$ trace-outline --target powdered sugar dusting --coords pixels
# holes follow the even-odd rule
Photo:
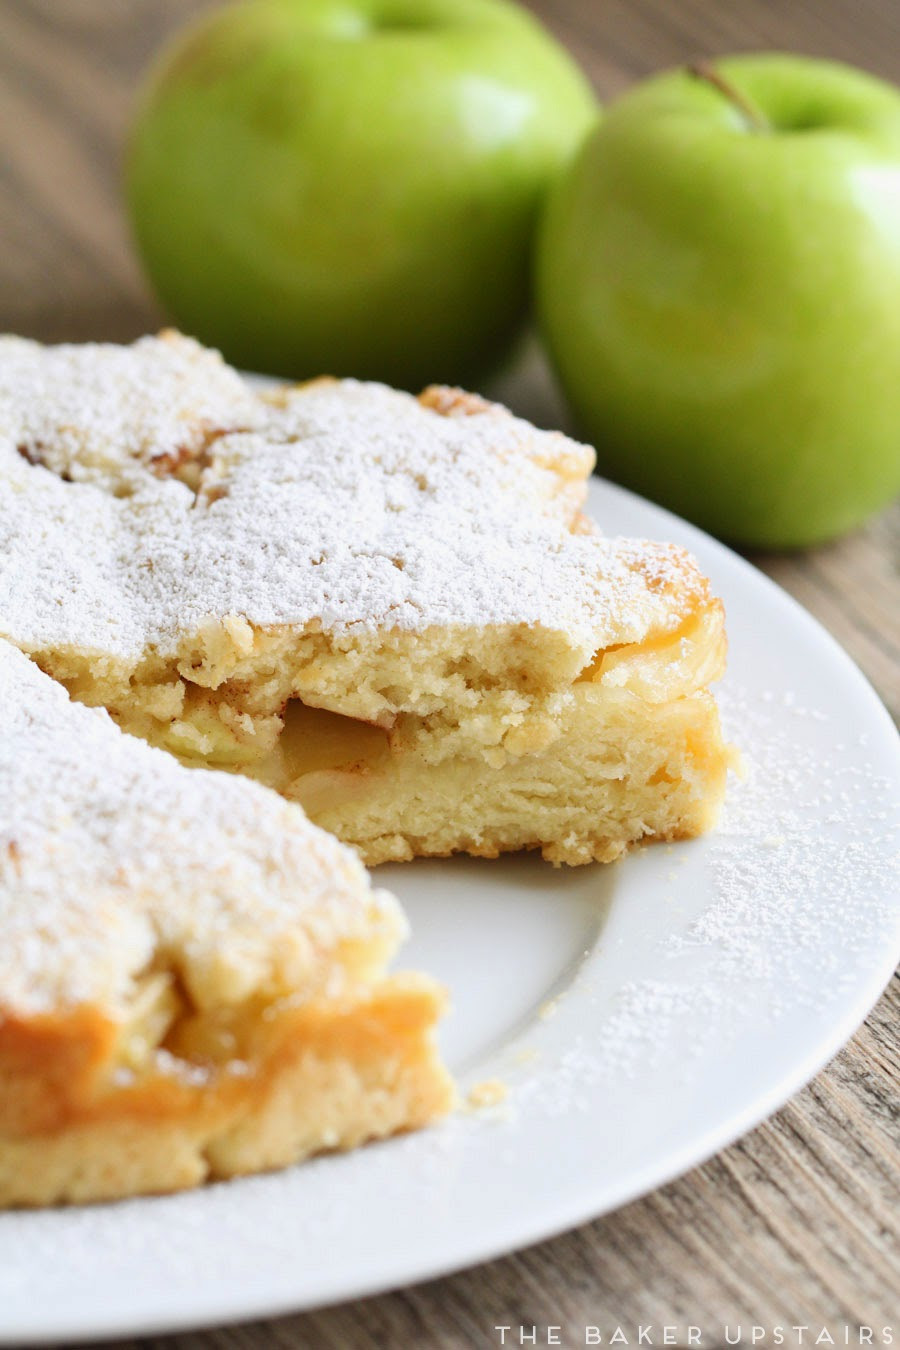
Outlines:
[[[30,464],[43,466],[66,481],[92,484],[118,495],[135,489],[143,473],[171,473],[197,457],[213,437],[231,428],[248,428],[259,419],[260,406],[241,378],[215,353],[175,333],[160,338],[142,338],[130,347],[101,344],[65,344],[51,348],[12,335],[0,339],[0,432],[14,443],[16,451]]]
[[[150,646],[167,655],[211,617],[243,616],[255,625],[318,625],[332,632],[498,624],[541,625],[561,635],[588,661],[599,647],[676,627],[707,589],[685,552],[670,545],[616,541],[571,528],[593,453],[556,433],[541,432],[490,404],[466,416],[442,415],[406,394],[353,381],[325,382],[267,397],[255,394],[213,356],[183,339],[146,339],[132,348],[43,349],[8,338],[0,343],[0,620],[3,634],[24,649],[73,648],[136,662]]]
[[[177,968],[198,1005],[237,1002],[254,992],[277,993],[298,988],[320,968],[339,941],[350,936],[399,938],[405,927],[394,898],[370,889],[366,873],[353,853],[307,821],[302,811],[249,781],[221,773],[184,769],[167,755],[123,734],[104,712],[70,703],[65,691],[7,643],[0,641],[0,1002],[7,1011],[27,1013],[88,1001],[101,1004],[111,1017],[124,1012],[136,978],[154,959]]]
[[[751,1016],[758,1025],[761,1016],[773,1024],[805,1007],[828,1015],[828,1004],[858,983],[857,961],[870,958],[873,941],[885,931],[898,930],[897,892],[900,879],[900,786],[848,752],[840,730],[823,711],[804,706],[790,691],[753,693],[726,685],[719,697],[726,729],[745,752],[746,778],[731,786],[716,833],[690,848],[703,850],[708,902],[696,918],[657,942],[658,968],[671,973],[665,978],[628,980],[620,985],[610,1003],[605,975],[589,962],[574,987],[599,1014],[589,1033],[578,1034],[554,1068],[523,1079],[516,1096],[519,1106],[559,1116],[586,1107],[597,1084],[642,1080],[669,1062],[673,1045],[679,1045],[683,1075],[696,1074],[708,1045],[739,1038]],[[820,738],[785,737],[784,719],[830,724],[831,750],[823,757]],[[823,977],[810,985],[810,965]],[[667,874],[677,894],[678,871]],[[848,926],[847,910],[852,897],[854,921]],[[685,962],[690,961],[691,979],[683,976]]]
[[[748,744],[748,780],[732,793],[709,855],[716,900],[690,929],[683,942],[713,945],[728,972],[780,983],[786,998],[772,1005],[776,1016],[787,1009],[797,984],[795,964],[813,954],[833,977],[835,990],[853,979],[853,959],[896,912],[895,892],[900,870],[900,785],[865,762],[865,744],[861,763],[849,755],[841,728],[820,711],[800,704],[792,693],[752,695],[726,688],[722,699],[724,714]],[[788,740],[774,729],[783,725],[783,716],[773,717],[772,704],[777,698],[796,725],[804,719],[829,723],[832,744],[827,756],[799,736]],[[866,898],[851,932],[845,933],[847,902],[852,893]]]

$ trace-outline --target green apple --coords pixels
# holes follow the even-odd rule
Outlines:
[[[528,311],[534,227],[549,183],[574,152],[597,115],[597,100],[571,59],[529,14],[508,0],[248,0],[209,13],[174,41],[151,72],[140,100],[127,154],[127,195],[138,246],[158,294],[178,324],[244,366],[296,378],[325,373],[377,378],[415,389],[427,382],[472,380],[505,354]]]
[[[756,55],[664,74],[632,90],[609,110],[551,194],[540,232],[536,282],[540,320],[564,389],[580,421],[598,445],[600,469],[720,535],[753,546],[800,547],[823,541],[857,524],[900,489],[900,91],[862,72],[832,63],[783,55]]]

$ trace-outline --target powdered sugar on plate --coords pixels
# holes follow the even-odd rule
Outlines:
[[[745,778],[732,783],[718,828],[709,839],[670,850],[670,862],[686,862],[690,854],[700,854],[706,904],[680,928],[655,939],[657,978],[624,981],[610,998],[609,968],[605,962],[589,958],[569,993],[601,1011],[588,1032],[580,1033],[552,1068],[523,1078],[512,1099],[523,1108],[561,1115],[589,1106],[594,1085],[641,1081],[661,1067],[677,1047],[685,1079],[702,1073],[705,1047],[737,1040],[748,1024],[788,1019],[801,1008],[811,1009],[826,1023],[834,1000],[853,989],[879,935],[898,927],[898,880],[900,876],[900,783],[867,762],[865,740],[850,752],[842,727],[827,713],[800,705],[791,692],[755,691],[727,685],[719,695],[727,734],[744,749]],[[696,883],[678,870],[666,876],[672,893]],[[816,737],[803,736],[803,719],[816,725]],[[810,967],[822,978],[811,986]],[[689,961],[691,979],[682,973]]]

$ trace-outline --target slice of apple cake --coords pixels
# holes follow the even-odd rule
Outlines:
[[[103,710],[81,707],[21,653],[0,640],[0,1206],[91,1200],[191,1186],[203,1180],[281,1166],[321,1149],[343,1148],[432,1120],[450,1107],[453,1093],[431,1038],[444,996],[425,976],[383,974],[385,965],[406,929],[394,897],[372,887],[358,858],[276,794],[233,775],[183,768],[175,759],[122,733]]]
[[[723,671],[723,610],[691,557],[672,545],[604,537],[580,513],[594,452],[558,434],[539,431],[501,408],[449,389],[429,389],[420,398],[349,379],[256,393],[214,354],[175,334],[124,347],[43,347],[16,338],[0,341],[0,631],[84,703],[106,706],[121,727],[194,764],[233,769],[276,788],[372,863],[463,850],[491,857],[504,849],[537,848],[554,863],[610,860],[641,840],[690,836],[709,826],[721,798],[729,759],[708,685]]]

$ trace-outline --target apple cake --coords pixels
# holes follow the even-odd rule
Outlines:
[[[189,1186],[200,1181],[284,1165],[317,1150],[347,1148],[367,1139],[423,1124],[449,1108],[453,1088],[433,1045],[432,1028],[443,1004],[440,989],[425,977],[383,973],[406,927],[395,898],[372,885],[354,852],[309,822],[299,808],[240,776],[193,769],[123,733],[103,710],[81,707],[24,655],[0,640],[0,1206],[100,1199]]]
[[[418,398],[376,384],[326,380],[259,393],[209,350],[171,332],[124,347],[87,345],[50,348],[12,337],[0,343],[0,632],[81,702],[105,707],[120,727],[193,765],[237,771],[279,791],[370,863],[463,851],[484,856],[531,847],[556,864],[611,860],[640,840],[688,837],[708,827],[721,799],[729,756],[708,686],[722,671],[725,648],[722,607],[690,556],[674,545],[604,537],[580,513],[594,452],[560,434],[540,431],[495,405],[451,389],[431,388]]]
[[[385,973],[404,926],[396,901],[371,887],[361,864],[464,851],[485,856],[531,847],[556,864],[611,860],[640,841],[693,836],[713,821],[730,761],[708,686],[723,670],[723,610],[691,557],[672,545],[605,537],[580,513],[594,452],[457,389],[431,388],[418,397],[350,379],[259,391],[197,343],[170,332],[129,346],[44,346],[16,337],[0,341],[0,1205],[76,1201],[162,1190],[267,1167],[425,1123],[450,1107],[453,1088],[432,1043],[443,994],[427,977]]]

